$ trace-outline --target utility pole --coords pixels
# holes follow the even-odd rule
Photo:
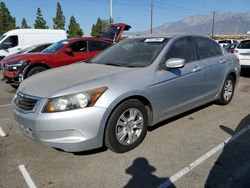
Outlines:
[[[213,11],[213,15],[212,24],[212,37],[214,37],[214,33],[215,23],[215,17],[216,11]]]
[[[238,25],[236,21],[235,29],[235,33],[237,36],[238,32]]]
[[[151,23],[150,32],[152,35],[153,31],[153,0],[151,0]]]
[[[113,22],[113,5],[112,0],[110,0],[110,16],[109,23],[112,24]]]

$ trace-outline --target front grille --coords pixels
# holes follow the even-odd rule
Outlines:
[[[34,97],[27,96],[20,93],[18,93],[15,100],[15,104],[20,110],[27,111],[33,111],[35,106],[38,101],[39,100],[32,98]]]

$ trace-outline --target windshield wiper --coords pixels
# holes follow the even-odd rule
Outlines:
[[[108,65],[121,67],[123,65],[112,63],[107,63],[104,65]]]

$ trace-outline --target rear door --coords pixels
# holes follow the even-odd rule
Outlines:
[[[195,39],[197,46],[198,52],[198,56],[200,60],[201,66],[203,70],[204,77],[203,88],[203,95],[209,97],[211,97],[218,93],[224,81],[226,72],[226,66],[227,59],[225,59],[223,52],[220,46],[214,41],[208,38],[199,37],[195,37]]]
[[[198,104],[200,97],[202,94],[202,83],[203,85],[202,71],[200,63],[197,59],[196,50],[193,40],[189,37],[185,37],[177,40],[173,44],[169,49],[162,63],[163,67],[166,61],[171,58],[180,58],[185,60],[185,64],[183,68],[172,68],[170,69],[162,68],[156,72],[156,82],[155,86],[156,94],[158,99],[158,103],[160,118],[165,117],[171,114],[176,114],[186,110],[192,107],[193,105]]]

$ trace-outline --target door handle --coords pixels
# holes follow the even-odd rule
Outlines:
[[[221,59],[220,62],[220,64],[225,63],[227,61],[225,59]]]
[[[21,50],[21,48],[17,48],[17,50]]]
[[[196,72],[201,70],[201,67],[200,66],[196,66],[194,67],[193,68],[193,72]]]

